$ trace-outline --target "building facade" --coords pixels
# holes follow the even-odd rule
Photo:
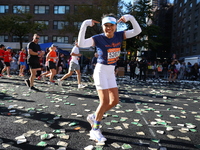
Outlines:
[[[181,59],[182,58],[198,56],[200,57],[200,16],[199,18],[200,12],[200,0],[175,0],[174,3],[173,19],[172,34],[172,52],[176,57]]]
[[[78,35],[71,33],[61,34],[60,31],[62,30],[63,26],[68,26],[69,24],[64,18],[66,14],[70,13],[71,14],[75,13],[77,6],[88,5],[92,5],[96,3],[96,1],[92,0],[77,0],[79,1],[69,0],[66,1],[62,0],[45,0],[41,1],[25,0],[0,0],[0,18],[2,15],[13,14],[18,14],[19,12],[18,10],[34,15],[33,21],[36,22],[41,23],[45,23],[48,27],[49,28],[45,30],[40,33],[38,33],[40,36],[40,43],[44,43],[51,42],[61,44],[72,44],[77,38]],[[17,36],[10,36],[6,34],[1,33],[0,36],[0,41],[1,43],[8,42],[18,42],[19,40]],[[32,34],[31,34],[24,36],[24,43],[28,42],[32,40]],[[80,26],[82,22],[73,22],[73,24],[72,25],[80,27]]]

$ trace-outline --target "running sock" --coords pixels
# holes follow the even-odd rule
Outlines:
[[[95,119],[92,129],[94,130],[98,130],[100,125],[100,121],[96,121]]]

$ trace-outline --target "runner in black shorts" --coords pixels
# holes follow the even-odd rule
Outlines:
[[[28,51],[28,54],[27,63],[29,66],[31,75],[29,79],[25,80],[25,82],[30,89],[33,90],[38,90],[34,87],[33,82],[34,84],[34,80],[36,77],[37,71],[40,70],[41,70],[40,61],[39,62],[39,57],[43,55],[45,53],[41,52],[41,49],[39,43],[38,45],[39,40],[39,36],[38,34],[34,34],[32,42],[28,43],[27,47]]]

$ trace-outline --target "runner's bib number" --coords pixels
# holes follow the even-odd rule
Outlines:
[[[108,59],[107,63],[110,64],[116,63],[117,59],[120,55],[120,48],[111,48],[107,50],[108,54],[107,61]]]

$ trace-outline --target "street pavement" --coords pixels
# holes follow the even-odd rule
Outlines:
[[[0,149],[5,150],[58,150],[91,150],[89,149],[104,150],[126,149],[137,150],[193,150],[200,149],[200,136],[199,132],[200,124],[200,82],[196,81],[180,81],[173,84],[169,84],[163,80],[148,80],[144,82],[136,80],[129,80],[128,77],[117,79],[119,89],[120,103],[115,107],[106,113],[103,118],[101,131],[107,139],[104,146],[99,146],[95,141],[89,140],[89,132],[91,128],[89,124],[86,120],[87,115],[94,112],[99,103],[98,97],[93,83],[89,81],[87,77],[82,77],[83,84],[88,85],[82,89],[78,89],[76,78],[70,78],[65,80],[63,88],[57,85],[47,85],[43,81],[35,80],[35,86],[41,91],[30,91],[27,87],[24,82],[25,77],[19,77],[14,75],[10,78],[4,77],[0,78],[0,121],[1,125],[0,136]]]

